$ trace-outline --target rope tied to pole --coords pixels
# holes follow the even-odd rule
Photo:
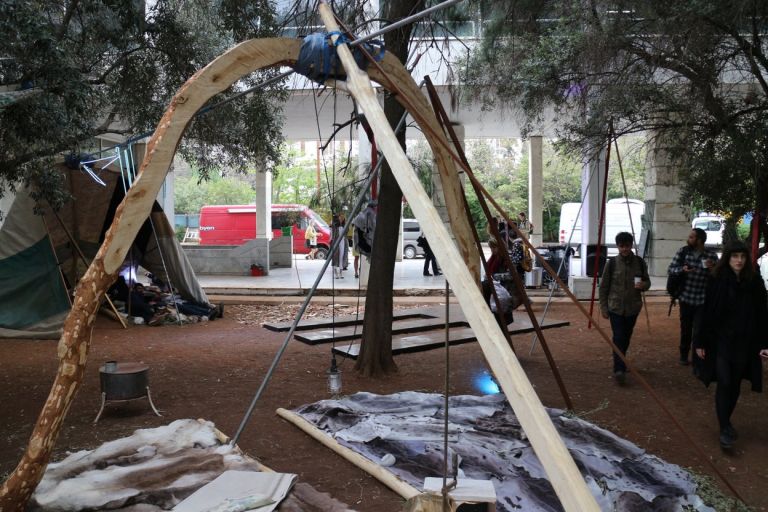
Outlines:
[[[296,72],[322,85],[327,79],[345,80],[347,75],[336,50],[337,45],[350,43],[350,39],[340,31],[314,33],[305,37],[302,43],[297,61],[293,67]],[[361,69],[366,70],[369,62],[364,53],[370,54],[377,62],[382,60],[386,52],[383,40],[372,40],[361,44],[352,50],[355,61]]]

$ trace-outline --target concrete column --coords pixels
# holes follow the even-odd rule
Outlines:
[[[669,264],[676,251],[684,245],[691,228],[690,221],[680,205],[680,192],[678,171],[671,158],[664,140],[656,134],[652,134],[647,157],[645,181],[646,189],[646,204],[643,225],[650,227],[647,259],[650,276],[666,276]]]
[[[604,147],[598,151],[589,155],[585,155],[585,161],[582,171],[582,196],[584,200],[581,215],[581,244],[580,248],[581,264],[580,276],[587,276],[587,245],[592,245],[604,242],[604,230],[601,239],[598,237],[600,212],[602,205],[603,187],[605,176],[606,153]]]
[[[528,141],[529,145],[529,186],[528,217],[534,228],[533,232],[530,236],[530,242],[535,246],[543,244],[543,140],[542,136],[531,136]]]
[[[256,182],[255,186],[256,196],[256,239],[261,239],[272,240],[272,234],[271,215],[272,173],[268,170],[263,170],[255,173]]]

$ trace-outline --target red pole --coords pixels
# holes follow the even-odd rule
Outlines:
[[[755,209],[751,223],[751,251],[752,258],[753,268],[757,268],[758,250],[759,250],[760,226],[761,221],[762,221],[760,213]]]

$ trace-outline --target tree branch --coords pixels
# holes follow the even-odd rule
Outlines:
[[[56,36],[56,40],[61,40],[65,35],[70,21],[72,17],[77,9],[80,0],[72,0],[68,5],[65,12],[61,25],[57,31]]]
[[[751,72],[760,84],[765,94],[768,95],[768,85],[758,65],[758,62],[763,68],[768,73],[768,60],[762,51],[761,44],[754,45],[741,35],[736,28],[728,26],[704,15],[703,20],[714,27],[726,33],[734,39],[741,50],[741,53],[749,63]],[[759,44],[759,37],[756,33],[753,36]]]
[[[136,52],[150,48],[146,45],[142,45],[134,48],[123,53],[97,78],[89,80],[88,83],[92,85],[99,85],[104,84],[107,77],[118,67],[122,65],[129,56]]]

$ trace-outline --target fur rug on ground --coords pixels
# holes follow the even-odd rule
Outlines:
[[[29,507],[29,511],[64,512],[110,510],[126,512],[153,512],[169,510],[192,493],[228,470],[261,471],[261,466],[237,447],[227,443],[211,422],[187,419],[175,421],[166,426],[138,430],[128,437],[108,442],[95,449],[73,453],[60,462],[49,464]],[[347,506],[303,483],[297,483],[277,510],[281,512],[344,512],[349,510]]]
[[[334,437],[336,441],[377,462],[421,491],[425,477],[442,475],[444,418],[442,395],[411,392],[386,395],[359,393],[336,400],[325,400],[298,408],[297,413]],[[514,413],[502,394],[482,396],[454,396],[449,401],[449,457],[458,454],[460,477],[493,481],[497,494],[497,511],[561,511],[562,507]],[[619,510],[624,512],[673,511],[688,510],[711,511],[696,494],[697,486],[690,474],[678,466],[667,463],[608,431],[580,419],[568,416],[561,410],[549,409],[549,414],[602,510]]]

